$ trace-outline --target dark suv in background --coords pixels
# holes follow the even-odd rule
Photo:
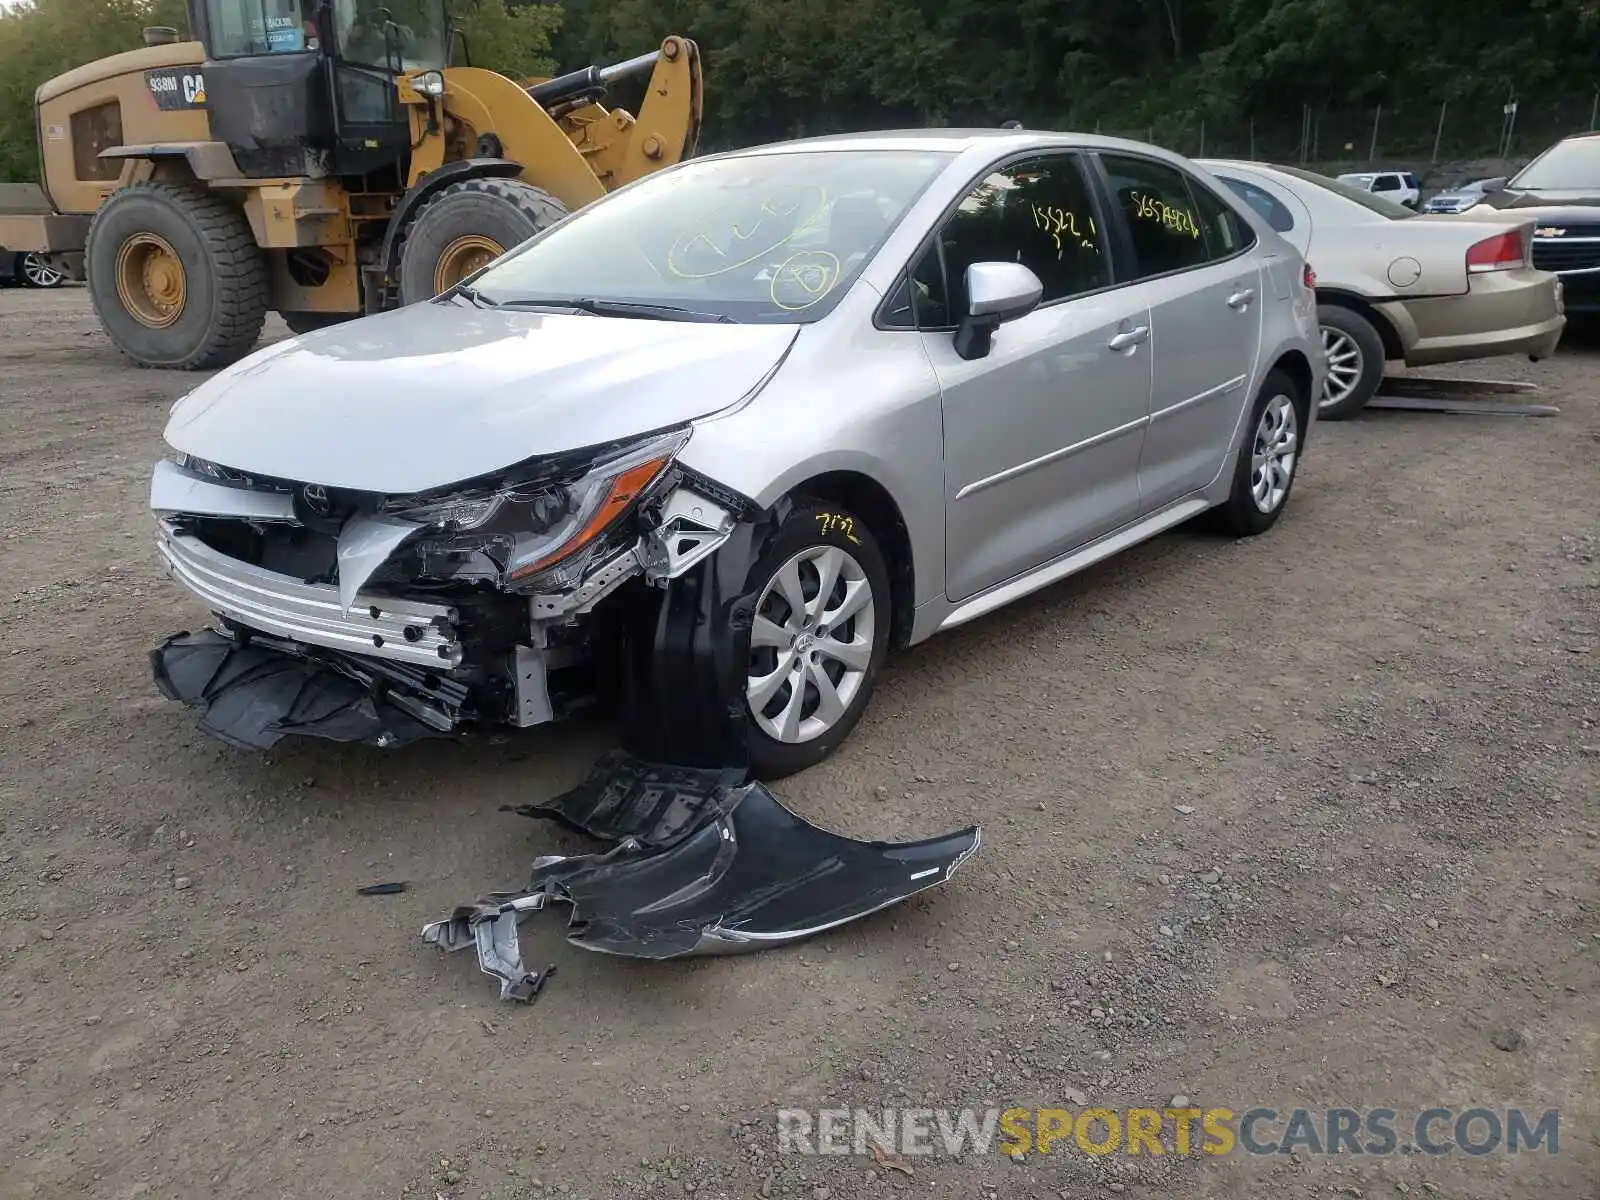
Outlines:
[[[1501,187],[1487,190],[1481,204],[1536,219],[1532,243],[1532,265],[1557,274],[1562,280],[1566,312],[1580,314],[1600,314],[1600,131],[1566,137],[1535,158]]]

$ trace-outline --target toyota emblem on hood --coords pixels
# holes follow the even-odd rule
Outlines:
[[[325,488],[320,485],[313,484],[304,486],[301,493],[306,506],[313,512],[319,515],[327,515],[330,511],[329,497]]]

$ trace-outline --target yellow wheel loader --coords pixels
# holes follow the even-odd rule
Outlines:
[[[486,69],[451,64],[457,42],[469,64],[471,47],[436,0],[189,0],[190,42],[170,29],[146,29],[145,46],[78,67],[41,85],[36,93],[43,185],[51,212],[0,218],[0,246],[36,253],[88,286],[99,320],[112,341],[135,363],[152,367],[207,370],[234,362],[255,347],[267,311],[277,311],[296,333],[433,297],[512,247],[607,192],[693,155],[702,116],[702,82],[698,48],[683,36],[669,36],[655,51],[610,67],[591,67],[555,78],[518,82]],[[603,105],[609,83],[650,72],[638,115]]]

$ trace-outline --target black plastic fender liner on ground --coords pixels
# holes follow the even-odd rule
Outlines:
[[[313,736],[341,742],[391,747],[442,734],[407,713],[377,699],[358,682],[326,666],[267,647],[241,643],[210,629],[198,633],[176,632],[149,654],[155,684],[164,696],[201,710],[199,730],[234,746],[249,749],[269,749],[286,735]]]
[[[977,825],[916,842],[856,840],[812,825],[786,807],[760,783],[745,782],[737,769],[696,769],[644,762],[622,752],[603,757],[587,781],[543,804],[518,805],[510,811],[552,819],[616,844],[606,853],[536,859],[526,892],[489,894],[422,929],[424,939],[450,952],[476,945],[482,970],[502,980],[501,998],[530,1000],[539,976],[522,965],[516,927],[525,916],[560,901],[573,907],[567,937],[573,945],[603,953],[654,960],[750,952],[802,940],[879,911],[944,882],[979,848],[982,833]]]

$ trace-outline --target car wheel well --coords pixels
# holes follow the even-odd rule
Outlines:
[[[789,499],[798,501],[804,499],[835,503],[851,510],[865,520],[879,544],[889,570],[891,591],[891,647],[902,648],[909,643],[915,609],[914,566],[909,533],[900,509],[886,489],[866,474],[846,470],[826,473],[807,480],[790,490]]]
[[[1363,298],[1347,293],[1325,291],[1319,288],[1316,294],[1319,305],[1331,305],[1345,308],[1362,316],[1372,325],[1381,340],[1386,358],[1391,361],[1404,359],[1404,350],[1398,334],[1388,319]]]
[[[1308,359],[1298,351],[1291,350],[1285,352],[1273,365],[1273,370],[1281,370],[1293,380],[1299,391],[1297,400],[1303,429],[1309,418],[1313,402],[1312,388],[1313,384],[1313,373]]]

